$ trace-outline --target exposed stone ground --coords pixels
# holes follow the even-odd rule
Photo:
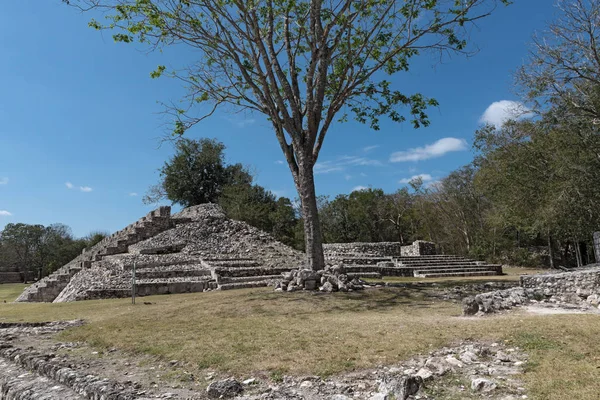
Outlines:
[[[79,325],[81,320],[43,324],[3,325],[0,329],[0,399],[181,399],[234,398],[247,400],[270,399],[373,399],[444,399],[464,393],[470,398],[507,399],[527,398],[518,377],[528,357],[519,348],[508,348],[496,343],[466,342],[418,356],[399,364],[354,372],[324,379],[314,376],[297,377],[283,376],[275,382],[265,376],[249,377],[241,382],[209,371],[204,376],[196,377],[186,371],[186,367],[176,360],[161,362],[145,356],[132,356],[113,349],[101,354],[84,344],[55,342],[53,335],[63,329]]]
[[[200,399],[217,398],[228,391],[245,400],[274,399],[346,400],[351,399],[457,399],[480,398],[504,400],[526,398],[526,394],[518,378],[527,360],[527,355],[517,348],[507,348],[500,343],[462,342],[418,356],[401,363],[326,378],[316,377],[281,376],[274,381],[270,373],[258,373],[252,376],[238,377],[237,381],[228,380],[228,376],[208,370],[196,376],[191,371],[196,369],[177,360],[164,361],[145,355],[131,355],[112,348],[102,353],[83,343],[57,342],[55,334],[63,329],[80,325],[82,320],[44,324],[0,324],[0,394],[0,399],[101,399]],[[503,288],[510,284],[493,282],[456,286],[433,284],[410,284],[414,289],[434,298],[458,302],[465,295],[492,288]]]

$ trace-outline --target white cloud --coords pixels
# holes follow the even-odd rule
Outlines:
[[[4,210],[0,210],[0,216],[13,216],[11,215],[13,214],[8,211]]]
[[[75,186],[70,182],[66,182],[65,185],[68,189],[71,189]]]
[[[136,192],[131,192],[130,191],[129,196],[133,197],[138,196],[138,193]]]
[[[521,119],[531,115],[525,105],[521,102],[506,100],[502,100],[493,103],[488,107],[480,118],[479,122],[482,123],[491,124],[499,128],[507,121],[511,119]]]
[[[274,164],[283,165],[284,163],[284,161],[280,160],[278,160],[274,162],[276,163]]]
[[[334,172],[344,171],[347,167],[364,166],[381,166],[382,164],[380,161],[363,157],[353,156],[349,156],[345,155],[339,157],[335,160],[331,161],[318,162],[314,167],[315,174],[322,174]]]
[[[411,178],[404,178],[399,181],[400,184],[407,184],[412,181],[420,178],[424,183],[429,182],[433,180],[433,177],[429,174],[418,174],[420,175],[416,175],[409,177]]]
[[[352,179],[352,176],[348,174],[347,175],[346,174],[344,178],[346,178],[344,179],[348,181]]]
[[[380,147],[379,145],[371,145],[373,146],[368,146],[363,148],[364,153],[365,152],[369,152],[376,149]]]
[[[359,185],[359,186],[354,187],[352,190],[352,192],[356,191],[360,191],[368,189],[368,187],[362,186]]]
[[[86,186],[82,186],[78,189],[80,189],[80,191],[85,192],[92,192],[93,189],[90,187]]]
[[[465,140],[451,137],[443,138],[431,144],[421,147],[414,148],[404,151],[394,152],[390,157],[390,162],[398,162],[417,161],[441,157],[447,153],[467,150],[467,144]]]
[[[2,178],[0,178],[0,185],[7,185],[9,181],[10,180],[6,177]]]

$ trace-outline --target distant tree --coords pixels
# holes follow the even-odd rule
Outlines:
[[[22,275],[25,282],[30,280],[34,271],[38,271],[40,276],[42,273],[39,256],[42,244],[42,239],[45,233],[46,229],[43,225],[30,225],[21,223],[11,224],[6,225],[2,232],[1,236],[3,243],[11,248],[14,252],[18,268]]]
[[[252,183],[252,177],[241,164],[226,165],[224,159],[225,145],[217,140],[204,138],[197,140],[182,138],[175,143],[175,154],[160,170],[161,181],[156,185],[151,187],[144,198],[144,203],[153,203],[166,199],[186,207],[207,203],[217,203],[226,186],[236,184],[248,184]]]
[[[295,247],[296,246],[295,233],[296,226],[298,225],[299,220],[295,212],[292,202],[287,197],[281,197],[277,199],[275,210],[271,213],[270,217],[272,224],[272,232],[275,238],[287,245]]]
[[[560,12],[559,17],[548,25],[547,30],[534,37],[530,60],[515,74],[525,99],[535,111],[543,112],[559,104],[565,120],[569,118],[572,122],[583,121],[596,121],[600,124],[600,32],[600,0],[559,0],[557,6]]]
[[[107,237],[110,236],[110,232],[100,231],[93,231],[89,233],[82,239],[86,242],[85,243],[86,247],[91,247],[95,245]]]
[[[498,3],[508,4],[509,0],[408,0],[401,2],[393,0],[293,0],[271,1],[207,0],[174,1],[168,0],[62,0],[85,9],[98,9],[109,12],[107,27],[94,20],[91,25],[97,29],[116,28],[121,31],[113,36],[118,41],[129,43],[136,39],[155,48],[181,44],[190,48],[197,58],[182,75],[174,74],[189,85],[190,106],[171,110],[176,119],[175,133],[179,134],[213,114],[221,105],[229,105],[235,110],[251,110],[265,115],[269,120],[289,166],[300,198],[305,232],[305,246],[310,266],[316,270],[325,267],[313,170],[328,131],[334,120],[347,120],[347,113],[353,114],[358,121],[378,130],[382,116],[397,122],[406,121],[401,108],[406,107],[415,127],[429,124],[425,111],[428,106],[434,106],[438,103],[419,94],[405,94],[384,77],[408,70],[412,58],[429,50],[440,56],[446,53],[465,53],[468,27],[489,14]],[[190,112],[196,103],[210,103],[198,116]],[[151,76],[160,76],[166,68],[161,65]]]

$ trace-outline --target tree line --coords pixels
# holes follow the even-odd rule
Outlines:
[[[84,248],[92,246],[102,240],[107,235],[102,232],[93,232],[82,238],[75,238],[70,228],[66,225],[58,223],[47,226],[36,224],[11,223],[6,225],[0,233],[0,271],[18,271],[21,275],[21,279],[25,282],[35,279],[39,279],[50,274],[66,264],[82,252]]]

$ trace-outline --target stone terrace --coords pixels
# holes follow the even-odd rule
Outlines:
[[[332,264],[344,264],[349,277],[376,278],[387,276],[421,277],[426,278],[480,276],[502,275],[502,266],[473,260],[458,256],[448,255],[437,255],[434,244],[430,242],[416,241],[412,245],[404,246],[400,243],[394,242],[368,243],[347,243],[325,244],[324,248],[326,261]]]

